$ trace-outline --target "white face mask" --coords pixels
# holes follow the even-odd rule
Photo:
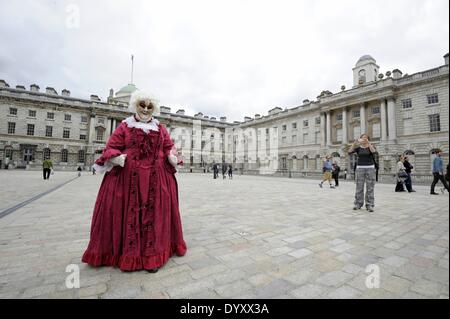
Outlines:
[[[152,115],[154,111],[154,106],[152,102],[148,100],[144,101],[140,101],[136,107],[136,112],[138,119],[142,122],[148,122],[152,119]]]

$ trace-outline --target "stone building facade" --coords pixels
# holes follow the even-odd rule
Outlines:
[[[197,171],[206,171],[212,164],[225,162],[233,165],[240,173],[257,174],[274,174],[292,176],[317,176],[321,174],[323,157],[329,153],[351,176],[355,159],[347,155],[349,144],[363,132],[369,134],[378,151],[377,155],[380,165],[380,177],[392,178],[398,155],[407,153],[415,167],[416,178],[430,176],[431,164],[436,149],[444,150],[444,161],[448,161],[449,138],[448,69],[448,53],[442,66],[405,76],[397,69],[382,75],[375,60],[367,55],[360,58],[353,69],[353,86],[349,89],[342,87],[340,92],[334,94],[325,90],[313,101],[304,100],[302,105],[292,108],[275,107],[264,116],[245,117],[243,122],[228,123],[225,117],[215,118],[198,113],[193,116],[186,115],[183,109],[171,113],[171,108],[162,106],[158,118],[168,129],[185,161],[184,170]],[[54,88],[47,87],[44,93],[34,83],[28,91],[21,84],[12,89],[5,80],[0,80],[0,161],[12,168],[40,168],[44,158],[51,158],[57,169],[74,169],[79,166],[88,169],[100,154],[109,136],[121,121],[131,114],[127,109],[128,98],[138,88],[130,83],[115,94],[112,89],[105,103],[96,95],[91,95],[90,100],[71,97],[67,89],[58,94]]]

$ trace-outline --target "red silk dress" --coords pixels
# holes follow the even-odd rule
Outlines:
[[[89,244],[81,260],[93,266],[118,266],[122,271],[147,270],[162,267],[172,255],[184,256],[187,249],[183,237],[178,198],[178,188],[175,176],[176,169],[171,165],[167,158],[174,145],[166,128],[158,123],[159,131],[150,130],[147,134],[140,128],[130,127],[123,121],[110,137],[101,157],[95,163],[102,166],[110,159],[122,154],[127,154],[124,167],[114,166],[109,172],[105,173],[97,198],[93,214]]]

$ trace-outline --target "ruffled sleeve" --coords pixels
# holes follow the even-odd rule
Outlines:
[[[174,143],[171,138],[170,135],[167,130],[162,124],[161,127],[161,134],[163,134],[163,151],[165,156],[167,157],[172,153],[170,153],[173,147],[174,147]]]
[[[95,161],[94,168],[95,170],[100,172],[112,170],[113,164],[109,162],[110,159],[121,155],[125,148],[125,130],[123,122],[113,133],[109,138],[105,148],[103,151],[102,156]]]

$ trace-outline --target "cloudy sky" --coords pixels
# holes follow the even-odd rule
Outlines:
[[[196,1],[101,0],[97,1],[57,0],[22,0],[14,1],[0,0],[0,79],[6,80],[11,86],[37,84],[43,89],[49,85],[59,92],[65,88],[70,90],[73,96],[86,98],[95,93],[105,100],[111,87],[116,91],[130,82],[131,54],[135,56],[134,82],[138,88],[148,90],[158,96],[162,104],[171,107],[173,112],[182,107],[191,115],[200,111],[209,116],[225,116],[232,121],[259,113],[263,115],[276,106],[291,108],[301,104],[304,99],[314,100],[323,89],[338,92],[341,86],[352,87],[352,69],[360,56],[370,54],[375,58],[383,73],[397,68],[409,74],[444,64],[443,55],[449,51],[449,0],[328,0],[266,1],[258,0]]]

